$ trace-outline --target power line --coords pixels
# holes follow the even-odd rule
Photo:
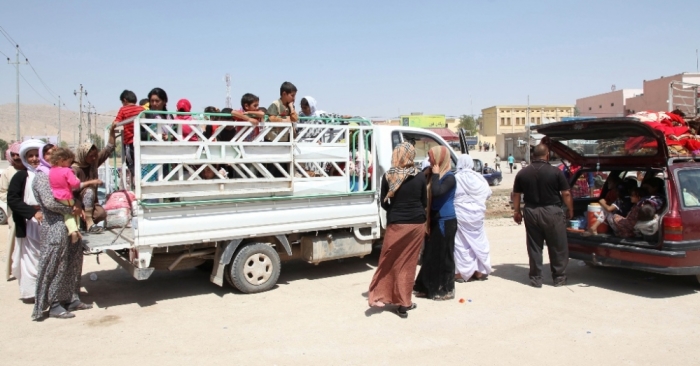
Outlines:
[[[20,54],[25,57],[25,59],[32,70],[40,82],[51,96],[55,99],[57,99],[57,94],[51,90],[48,86],[43,80],[38,73],[31,63],[28,61],[28,57],[14,40],[5,29],[0,26],[0,31],[11,44],[15,45],[18,49]],[[7,55],[4,56],[8,57]]]
[[[39,96],[47,102],[50,103],[54,103],[46,98],[37,91],[28,81],[20,71],[20,75],[21,77],[32,90]]]
[[[0,54],[1,54],[7,58],[9,59],[9,56],[4,53],[1,51],[0,50]]]

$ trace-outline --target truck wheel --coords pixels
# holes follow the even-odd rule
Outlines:
[[[4,225],[7,224],[8,218],[6,212],[2,209],[0,209],[0,225]]]
[[[225,272],[227,281],[234,287],[244,293],[257,293],[269,290],[275,285],[279,277],[281,268],[280,258],[276,250],[268,244],[262,243],[256,243],[245,246],[239,250],[230,266],[228,266]]]

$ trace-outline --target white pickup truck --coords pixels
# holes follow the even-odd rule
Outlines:
[[[193,121],[149,119],[146,112],[132,121],[135,131],[142,130],[148,141],[134,141],[136,170],[134,189],[133,218],[129,227],[106,230],[103,234],[86,236],[85,245],[90,252],[107,254],[139,280],[145,280],[157,269],[176,270],[202,265],[208,260],[213,261],[211,281],[221,286],[225,280],[243,293],[255,293],[273,288],[280,274],[281,262],[300,259],[313,264],[335,259],[364,256],[371,253],[374,242],[382,239],[384,214],[379,203],[379,179],[390,166],[393,146],[403,141],[415,142],[417,164],[427,157],[428,150],[435,145],[449,145],[431,130],[394,126],[377,126],[363,120],[347,121],[332,120],[325,124],[297,123],[262,123],[255,138],[255,128],[248,122],[204,122],[222,126],[211,136],[206,136],[201,126],[193,126],[190,135],[183,136],[182,125]],[[237,131],[232,141],[215,141],[217,134],[227,126]],[[362,168],[353,180],[349,161]],[[230,177],[221,173],[221,166],[230,170]],[[202,178],[206,169],[212,170],[209,179]],[[453,152],[453,167],[457,157]],[[274,135],[272,142],[265,139]]]

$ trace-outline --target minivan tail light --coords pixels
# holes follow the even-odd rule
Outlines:
[[[678,213],[674,211],[666,215],[663,220],[664,240],[673,241],[679,241],[683,240],[683,229],[681,217]]]

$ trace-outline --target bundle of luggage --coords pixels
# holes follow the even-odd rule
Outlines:
[[[697,134],[700,127],[700,117],[693,120],[686,121],[684,113],[678,109],[671,112],[658,112],[648,111],[640,112],[627,116],[638,119],[664,134],[669,154],[673,156],[686,155],[696,155],[700,154],[700,138]],[[656,141],[643,137],[631,138],[625,143],[625,149],[629,155],[642,155],[656,148]]]

